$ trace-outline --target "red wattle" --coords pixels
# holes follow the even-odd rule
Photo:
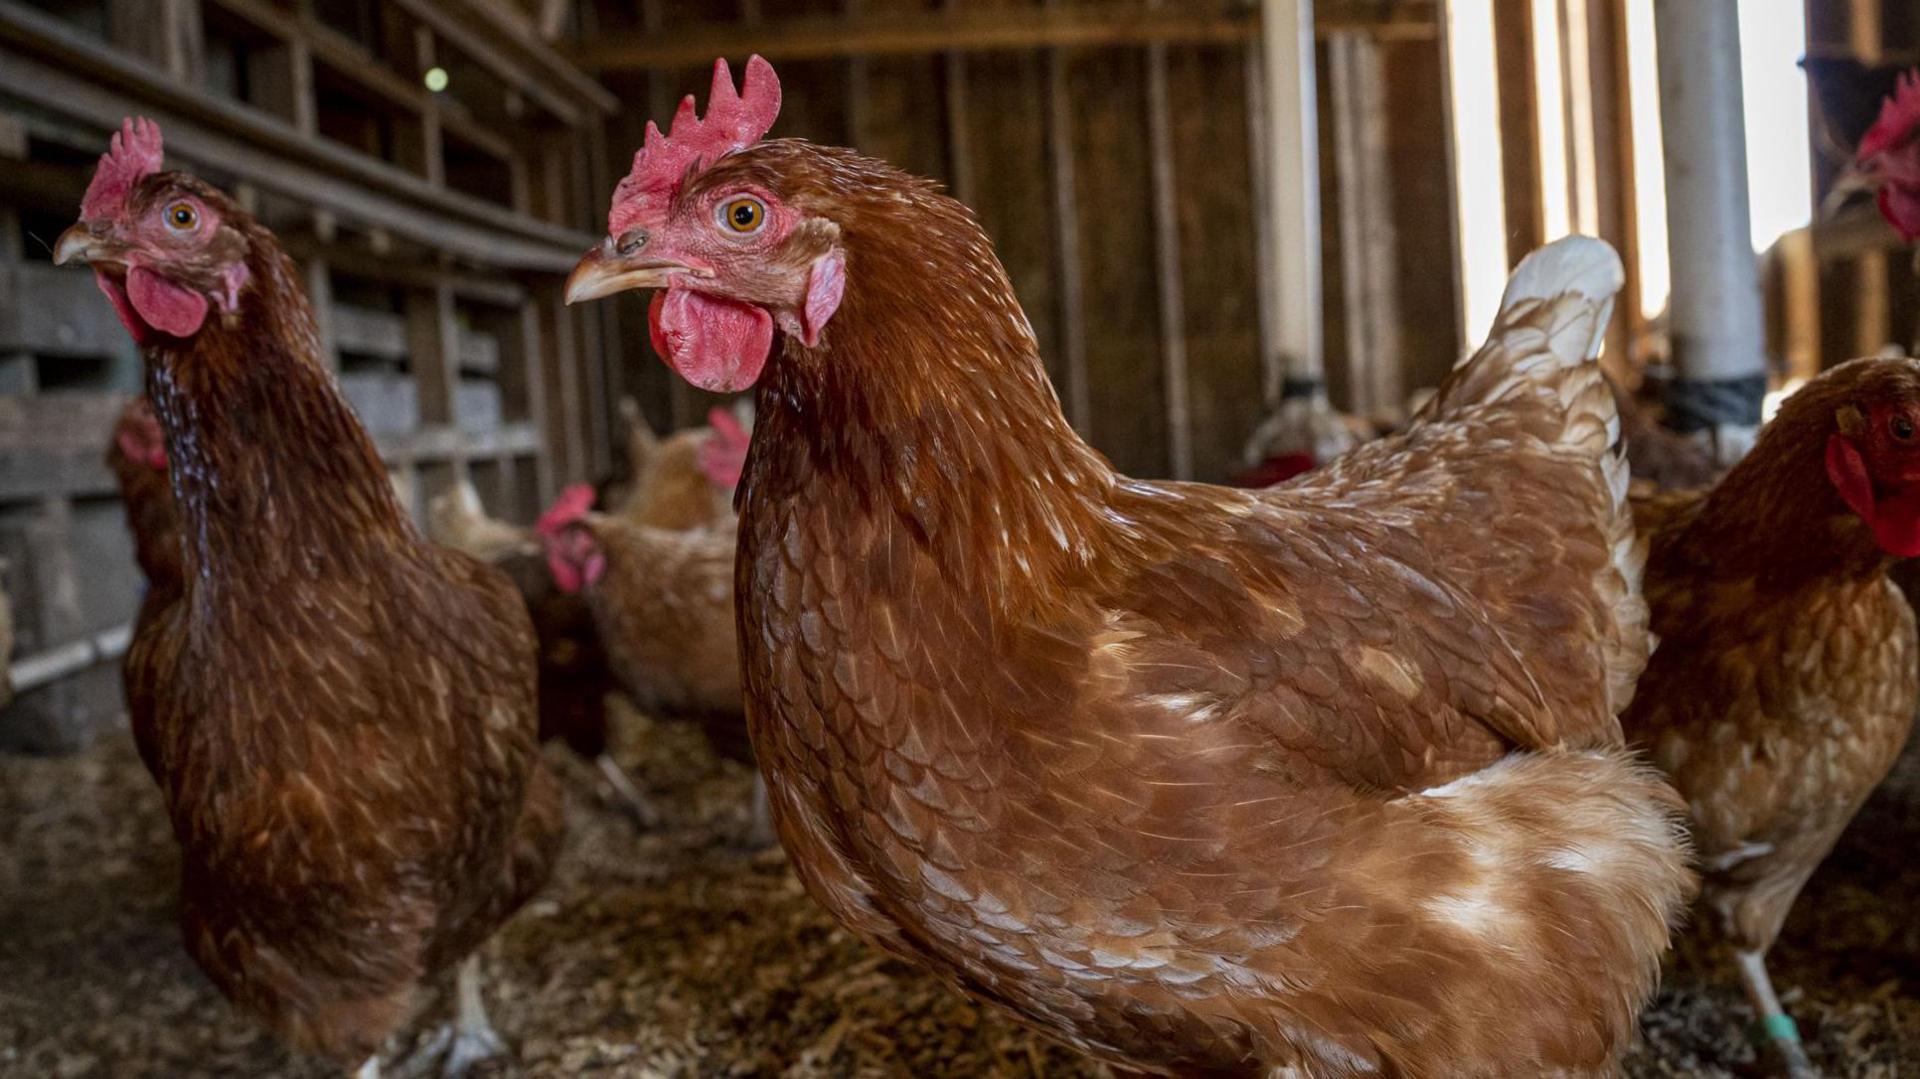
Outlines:
[[[1863,457],[1843,435],[1835,434],[1828,439],[1826,466],[1829,479],[1850,509],[1868,525],[1878,546],[1888,554],[1902,558],[1920,556],[1920,485],[1884,497],[1877,495]]]
[[[126,278],[126,293],[134,308],[150,327],[176,337],[190,337],[199,331],[207,315],[209,304],[207,298],[199,293],[179,285],[144,267],[134,266],[128,270]]]
[[[772,317],[763,308],[680,288],[669,288],[650,304],[650,331],[657,352],[689,383],[711,392],[726,393],[747,389],[756,382],[770,353],[774,329]]]

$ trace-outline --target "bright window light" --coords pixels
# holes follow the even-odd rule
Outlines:
[[[1653,318],[1665,308],[1671,285],[1668,245],[1667,214],[1653,6],[1655,0],[1626,0],[1625,13],[1628,54],[1629,112],[1632,131],[1633,174],[1641,308],[1644,318]]]
[[[1545,240],[1556,239],[1572,231],[1564,102],[1564,88],[1559,17],[1559,0],[1532,0],[1532,23],[1537,137],[1539,145],[1543,227]]]
[[[1806,79],[1796,65],[1805,50],[1805,24],[1799,6],[1743,3],[1738,6],[1753,246],[1764,251],[1785,232],[1807,225],[1811,215],[1811,162],[1806,120],[1808,110]]]
[[[1468,345],[1477,345],[1491,327],[1508,270],[1492,4],[1493,0],[1454,0],[1446,5],[1448,62],[1457,229],[1460,260],[1462,325]]]

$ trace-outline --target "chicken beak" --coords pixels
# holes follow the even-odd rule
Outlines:
[[[83,222],[71,226],[60,235],[53,248],[52,259],[55,265],[65,265],[76,260],[91,262],[100,250],[96,238],[88,226]]]
[[[569,305],[630,290],[666,287],[674,273],[690,272],[690,267],[678,262],[653,258],[625,258],[609,252],[604,245],[587,252],[570,274],[566,284],[565,301]]]

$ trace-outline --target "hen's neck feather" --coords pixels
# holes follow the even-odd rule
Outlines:
[[[1109,498],[1118,480],[1105,459],[1085,444],[1067,424],[1042,364],[1032,329],[989,242],[965,206],[883,166],[855,159],[839,162],[822,211],[836,221],[847,260],[847,287],[841,304],[817,348],[790,336],[762,382],[746,501],[835,499],[849,511],[885,518],[906,527],[939,558],[954,580],[987,589],[1014,578],[1041,591],[1074,575],[1109,516]]]
[[[1778,588],[1792,588],[1827,579],[1872,579],[1882,574],[1892,561],[1873,541],[1870,529],[1845,505],[1826,474],[1825,456],[1834,410],[1845,402],[1843,388],[1815,383],[1800,391],[1762,432],[1753,449],[1708,492],[1688,532],[1693,548],[1711,559],[1707,571],[1724,578],[1753,578]]]
[[[236,313],[214,317],[190,340],[167,339],[147,350],[148,391],[166,435],[170,477],[181,513],[188,578],[211,585],[235,577],[254,582],[320,578],[354,569],[370,552],[406,548],[414,538],[413,526],[402,513],[371,440],[356,419],[321,356],[311,308],[295,281],[292,264],[265,230],[249,225],[251,282]]]

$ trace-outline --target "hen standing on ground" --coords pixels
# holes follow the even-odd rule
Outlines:
[[[1164,1074],[1235,1076],[1613,1074],[1692,883],[1673,790],[1626,752],[1617,722],[1649,647],[1612,400],[1593,361],[1622,271],[1597,240],[1564,240],[1521,265],[1487,345],[1460,366],[1411,426],[1286,487],[1259,492],[1123,478],[1072,433],[1046,380],[1031,330],[986,237],[965,207],[880,162],[794,140],[759,142],[779,108],[776,76],[756,57],[738,94],[722,63],[704,121],[684,102],[668,136],[652,130],[613,201],[608,238],[573,273],[571,300],[654,287],[653,334],[673,368],[708,391],[760,386],[742,505],[737,591],[750,726],[782,839],[809,892],[858,933],[1110,1062]]]
[[[1920,362],[1860,359],[1825,372],[1787,399],[1749,454],[1713,488],[1636,500],[1636,515],[1651,540],[1645,589],[1660,642],[1624,721],[1630,738],[1646,745],[1691,805],[1696,840],[1707,869],[1705,896],[1738,954],[1740,973],[1773,1049],[1793,1074],[1811,1074],[1804,1050],[1767,977],[1764,959],[1798,893],[1897,756],[1908,735],[1919,691],[1914,613],[1886,575],[1894,560],[1920,553]]]
[[[148,121],[128,121],[87,188],[80,221],[58,240],[56,262],[85,259],[143,353],[184,534],[182,594],[142,623],[127,661],[129,700],[182,850],[181,922],[188,949],[221,991],[299,1047],[378,1070],[376,1052],[408,1016],[422,981],[459,962],[460,1018],[445,1061],[450,1072],[500,1048],[480,1005],[476,948],[544,882],[560,839],[559,801],[535,748],[533,637],[521,601],[502,577],[471,559],[424,542],[400,509],[374,449],[319,356],[313,316],[277,241],[221,193],[185,173],[163,172],[160,131]]]

